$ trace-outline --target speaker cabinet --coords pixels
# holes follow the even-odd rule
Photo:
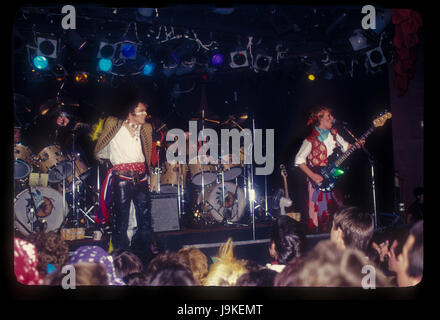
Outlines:
[[[152,216],[153,228],[154,232],[159,232],[180,230],[180,227],[178,211],[178,202],[176,194],[151,194],[151,212]]]

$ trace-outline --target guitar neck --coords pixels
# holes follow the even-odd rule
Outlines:
[[[357,150],[357,147],[354,145],[352,145],[351,148],[350,148],[339,157],[334,163],[335,166],[338,167],[347,159],[348,159],[355,150]],[[367,137],[375,130],[375,126],[371,126],[358,140],[366,140]]]
[[[287,181],[285,176],[283,176],[284,183],[284,187],[285,197],[288,198],[289,198],[288,190]]]

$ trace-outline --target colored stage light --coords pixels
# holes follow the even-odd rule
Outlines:
[[[314,74],[310,74],[309,73],[308,78],[310,81],[314,81],[316,78]]]
[[[48,59],[46,57],[42,56],[35,56],[33,60],[33,64],[35,67],[36,68],[40,70],[46,69],[48,66]]]
[[[55,65],[52,69],[52,71],[56,77],[57,82],[58,81],[61,81],[65,79],[67,73],[63,66],[59,64],[57,65]]]
[[[122,45],[121,50],[121,58],[130,59],[135,59],[136,51],[136,46],[130,43],[126,43]]]
[[[109,59],[100,59],[99,62],[98,66],[100,71],[102,71],[107,72],[111,70],[112,66],[112,61]]]
[[[211,58],[211,64],[214,66],[218,66],[222,65],[224,61],[224,57],[223,54],[219,53],[215,53]]]
[[[77,72],[75,75],[75,81],[80,84],[86,84],[88,81],[88,74],[85,72]]]
[[[154,64],[150,63],[149,63],[145,64],[145,65],[143,69],[143,74],[148,76],[152,74],[154,70]]]

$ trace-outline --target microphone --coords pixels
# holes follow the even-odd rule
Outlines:
[[[333,120],[333,125],[338,124],[345,126],[349,125],[348,124],[346,121],[342,121],[335,118]]]

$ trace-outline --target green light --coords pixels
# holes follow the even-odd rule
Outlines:
[[[336,177],[340,176],[341,175],[345,174],[345,171],[339,168],[335,168],[332,173],[333,176]]]

